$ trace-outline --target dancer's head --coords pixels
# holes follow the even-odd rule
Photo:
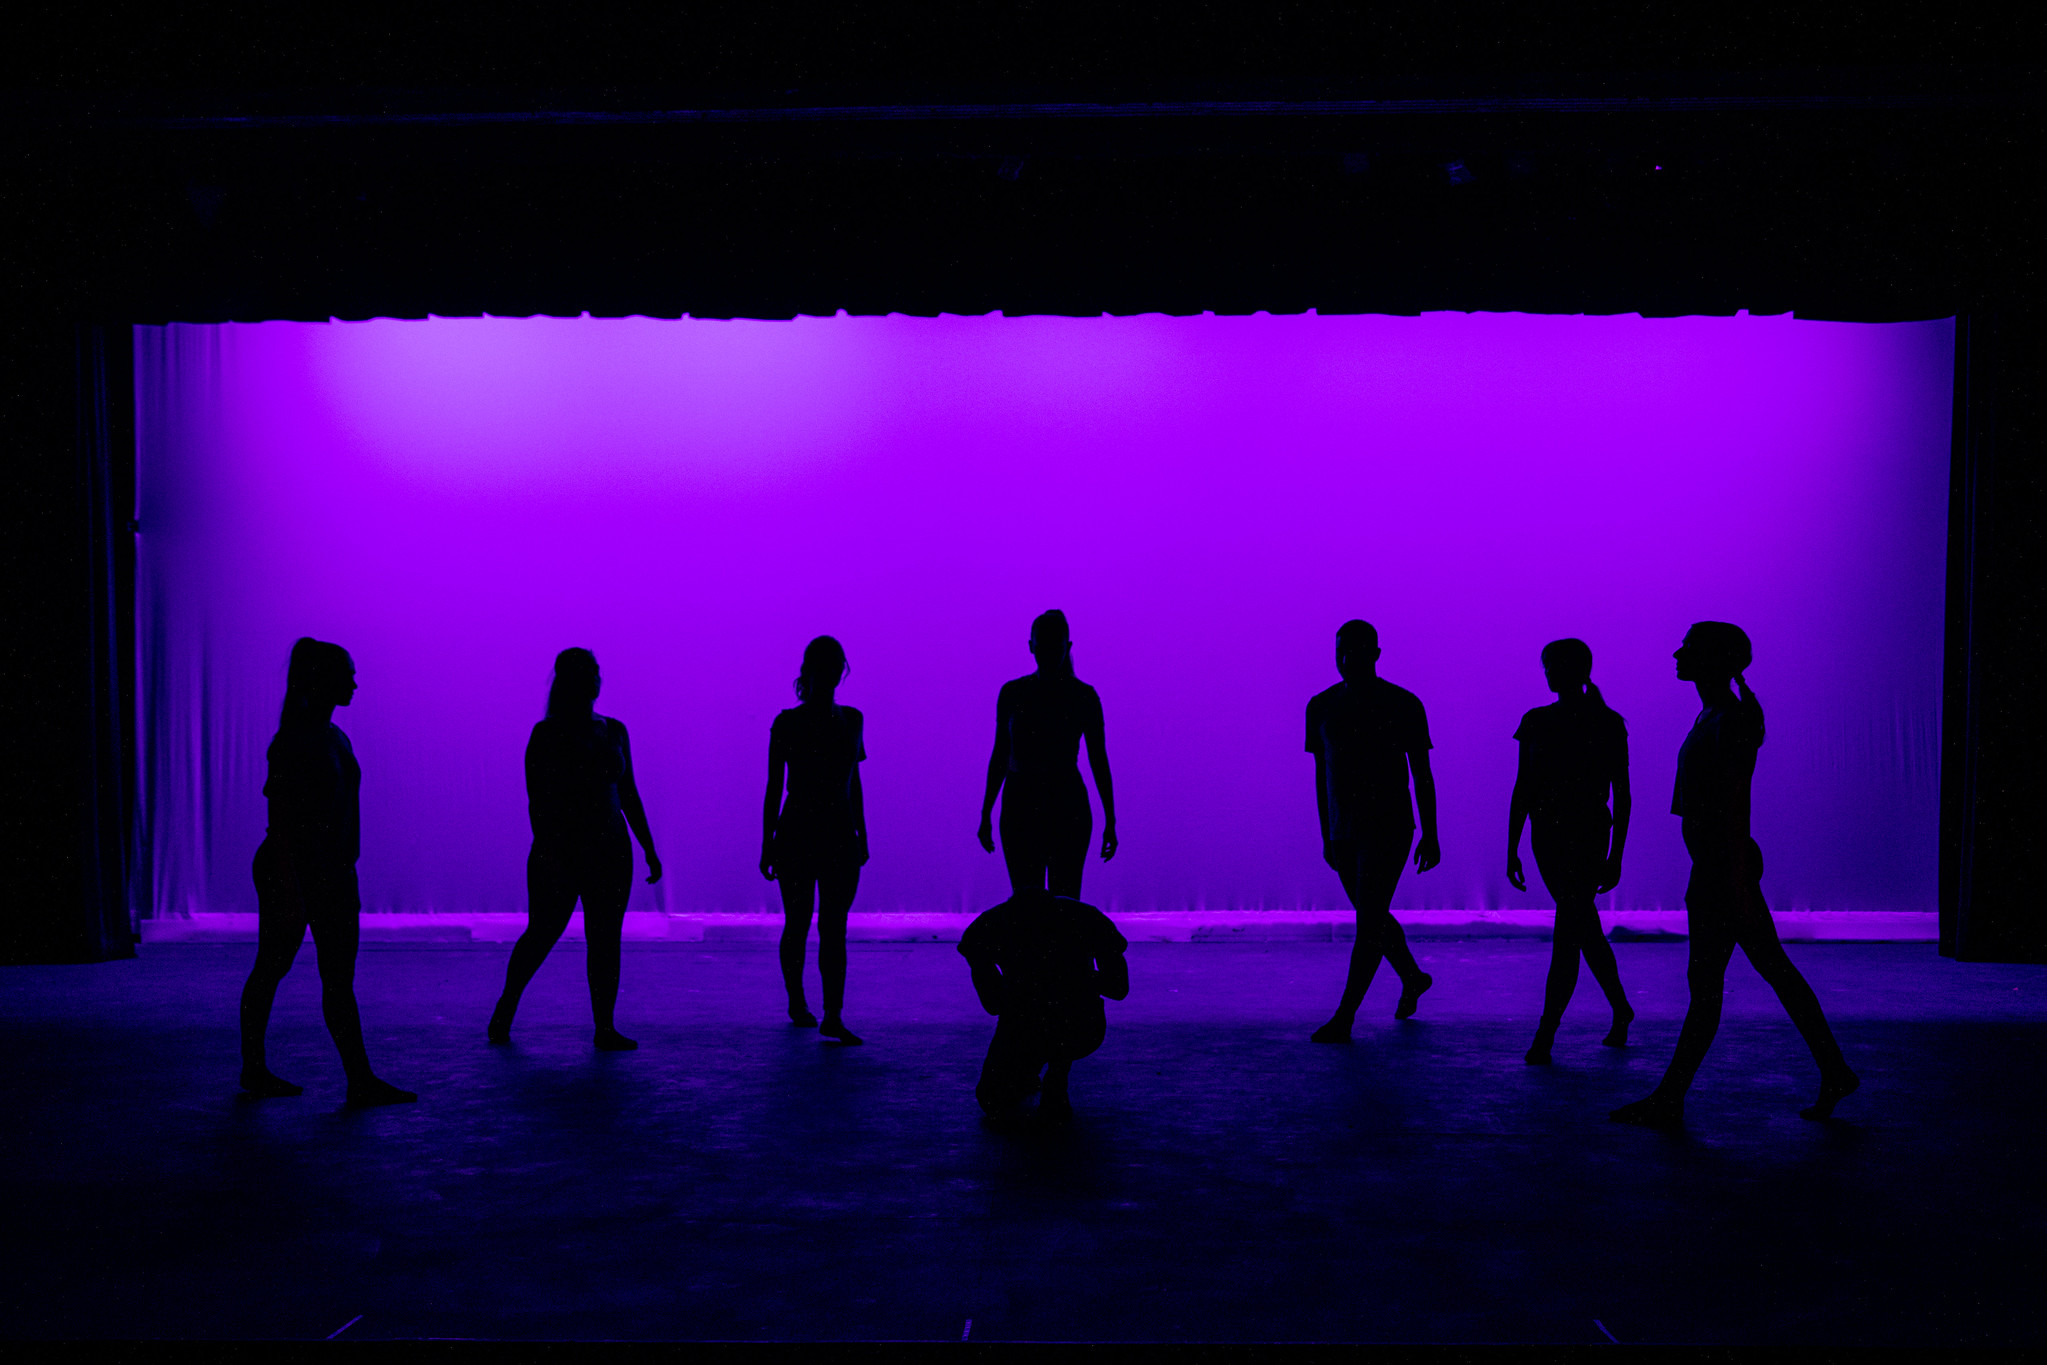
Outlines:
[[[1738,690],[1741,706],[1753,711],[1759,734],[1764,716],[1759,700],[1745,680],[1745,670],[1754,661],[1751,640],[1740,627],[1727,622],[1705,621],[1692,624],[1674,655],[1678,679],[1701,685],[1701,690],[1724,686],[1731,680]]]
[[[1070,675],[1073,671],[1071,659],[1071,641],[1067,619],[1061,610],[1053,609],[1040,614],[1032,623],[1029,646],[1042,672]]]
[[[1753,661],[1751,640],[1740,627],[1727,622],[1701,621],[1691,626],[1674,655],[1678,678],[1683,681],[1715,683],[1738,678]]]
[[[327,708],[349,705],[357,686],[352,659],[341,646],[304,636],[295,642],[289,657],[286,691],[279,728],[324,718]]]
[[[1567,701],[1583,699],[1598,705],[1605,705],[1599,690],[1591,680],[1593,657],[1591,649],[1584,641],[1574,638],[1565,638],[1548,643],[1541,652],[1541,661],[1547,685],[1562,699]]]
[[[548,696],[547,713],[548,717],[589,715],[601,688],[601,678],[597,661],[592,651],[578,646],[560,651],[555,660],[553,677]]]
[[[1381,652],[1376,628],[1363,620],[1353,619],[1340,626],[1336,634],[1336,662],[1339,673],[1346,681],[1361,681],[1376,676],[1376,664]]]
[[[806,646],[798,675],[793,684],[798,701],[808,701],[814,698],[828,700],[849,671],[849,664],[844,649],[834,637],[823,635],[815,638]]]

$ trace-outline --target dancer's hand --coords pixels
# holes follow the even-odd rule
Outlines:
[[[1614,857],[1608,861],[1596,889],[1596,894],[1605,894],[1615,889],[1621,879],[1622,863],[1620,857]]]
[[[857,866],[865,866],[868,862],[870,856],[866,831],[864,829],[856,831],[856,839],[858,851]]]
[[[991,820],[984,816],[978,830],[978,839],[985,852],[993,853],[996,847]]]
[[[662,876],[663,870],[661,861],[657,855],[651,851],[646,851],[646,861],[648,872],[645,882],[650,885],[659,882]]]
[[[764,878],[771,881],[776,879],[772,846],[764,843],[759,863],[759,868]]]
[[[1105,862],[1113,858],[1117,851],[1119,844],[1113,821],[1105,824],[1101,847],[1101,859]]]
[[[1341,871],[1337,857],[1334,842],[1325,839],[1322,848],[1322,855],[1326,864],[1333,870]]]
[[[1523,862],[1517,850],[1510,852],[1507,865],[1507,877],[1511,885],[1518,891],[1526,891],[1527,884]]]
[[[1441,863],[1441,852],[1437,835],[1431,831],[1423,835],[1417,846],[1414,857],[1414,866],[1418,872],[1426,872]]]

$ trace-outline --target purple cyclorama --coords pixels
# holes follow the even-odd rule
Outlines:
[[[1777,909],[1934,909],[1952,324],[1440,314],[1276,317],[845,317],[767,321],[499,318],[137,327],[143,791],[157,915],[255,909],[249,864],[264,827],[263,772],[292,639],[309,633],[352,651],[362,690],[339,714],[364,768],[362,886],[366,910],[521,911],[528,837],[521,760],[558,649],[589,646],[604,670],[599,710],[624,720],[667,875],[631,908],[735,912],[779,905],[756,868],[768,730],[812,635],[837,635],[852,661],[838,699],[865,712],[871,856],[854,910],[983,910],[1008,893],[1002,863],[974,840],[998,686],[1029,669],[1028,624],[1049,606],[1069,615],[1077,673],[1102,694],[1123,848],[1110,865],[1089,858],[1085,897],[1108,911],[1340,908],[1342,888],[1321,861],[1303,705],[1333,681],[1334,628],[1362,616],[1382,632],[1381,673],[1425,702],[1441,796],[1442,866],[1402,880],[1395,908],[1546,907],[1505,882],[1505,831],[1520,713],[1547,702],[1537,651],[1561,635],[1591,643],[1596,680],[1631,732],[1637,820],[1615,908],[1679,908],[1687,865],[1669,803],[1676,750],[1698,705],[1669,658],[1690,621],[1728,619],[1748,629],[1770,732],[1755,777],[1755,825]]]

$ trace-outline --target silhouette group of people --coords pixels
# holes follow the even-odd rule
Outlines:
[[[1103,812],[1102,860],[1117,853],[1115,809],[1100,695],[1075,676],[1067,618],[1048,610],[1030,628],[1036,671],[1002,686],[977,838],[992,853],[998,828],[1012,896],[974,921],[958,944],[983,1008],[999,1019],[975,1095],[990,1116],[1015,1116],[1034,1092],[1043,1119],[1069,1115],[1068,1072],[1105,1038],[1104,1000],[1128,994],[1127,943],[1107,916],[1079,899],[1094,820],[1077,761],[1084,742]],[[1774,989],[1819,1063],[1820,1095],[1802,1116],[1820,1120],[1858,1086],[1812,990],[1784,951],[1761,892],[1762,856],[1750,829],[1750,785],[1764,730],[1762,707],[1743,677],[1753,658],[1747,634],[1727,622],[1698,622],[1675,653],[1678,680],[1694,683],[1703,709],[1680,749],[1673,806],[1694,864],[1688,889],[1690,1003],[1670,1065],[1654,1092],[1611,1113],[1615,1121],[1659,1128],[1681,1124],[1684,1098],[1718,1028],[1726,968],[1737,945]],[[269,829],[253,863],[261,920],[258,955],[242,996],[243,1089],[259,1097],[302,1093],[267,1068],[264,1043],[272,1000],[309,926],[316,944],[325,1019],[343,1060],[351,1105],[384,1105],[417,1099],[370,1070],[352,984],[358,944],[359,766],[333,715],[357,690],[352,660],[340,646],[306,638],[293,647],[279,728],[268,750]],[[634,777],[627,727],[594,711],[602,679],[592,652],[574,647],[558,654],[544,718],[535,725],[524,757],[533,841],[527,864],[529,914],[485,1033],[492,1044],[508,1044],[521,995],[582,904],[596,1048],[623,1052],[639,1046],[615,1027],[623,924],[634,869],[629,834],[642,846],[650,885],[663,871]],[[1402,983],[1395,1018],[1412,1018],[1434,979],[1421,969],[1390,906],[1405,865],[1424,873],[1441,862],[1427,715],[1418,697],[1378,676],[1379,636],[1369,623],[1349,620],[1336,633],[1338,683],[1310,699],[1305,718],[1324,853],[1356,911],[1356,934],[1341,998],[1312,1041],[1345,1044],[1380,960],[1388,961]],[[1541,1016],[1525,1062],[1547,1064],[1583,958],[1613,1010],[1606,1046],[1625,1046],[1634,1017],[1593,899],[1618,885],[1631,813],[1626,725],[1591,681],[1592,650],[1579,639],[1546,645],[1540,661],[1556,702],[1527,712],[1515,734],[1521,756],[1509,805],[1508,880],[1524,890],[1523,829],[1557,913]],[[786,918],[778,952],[791,1022],[845,1046],[863,1041],[845,1024],[846,925],[869,848],[858,765],[866,758],[862,713],[835,700],[849,663],[838,640],[822,635],[807,645],[794,686],[798,702],[770,725],[760,872],[779,886]],[[815,917],[824,1018],[811,1014],[804,989],[804,947]]]

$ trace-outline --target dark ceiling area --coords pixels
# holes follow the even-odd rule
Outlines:
[[[1421,311],[1764,312],[1871,319],[1946,315],[2033,279],[2020,243],[2039,162],[2038,26],[1987,7],[1931,7],[1900,22],[1758,6],[1676,17],[1641,6],[1294,5],[1257,7],[1027,6],[995,15],[926,7],[675,7],[653,16],[526,6],[483,21],[252,9],[47,15],[10,56],[17,281],[71,312],[143,320],[547,312],[781,316],[837,312]]]

